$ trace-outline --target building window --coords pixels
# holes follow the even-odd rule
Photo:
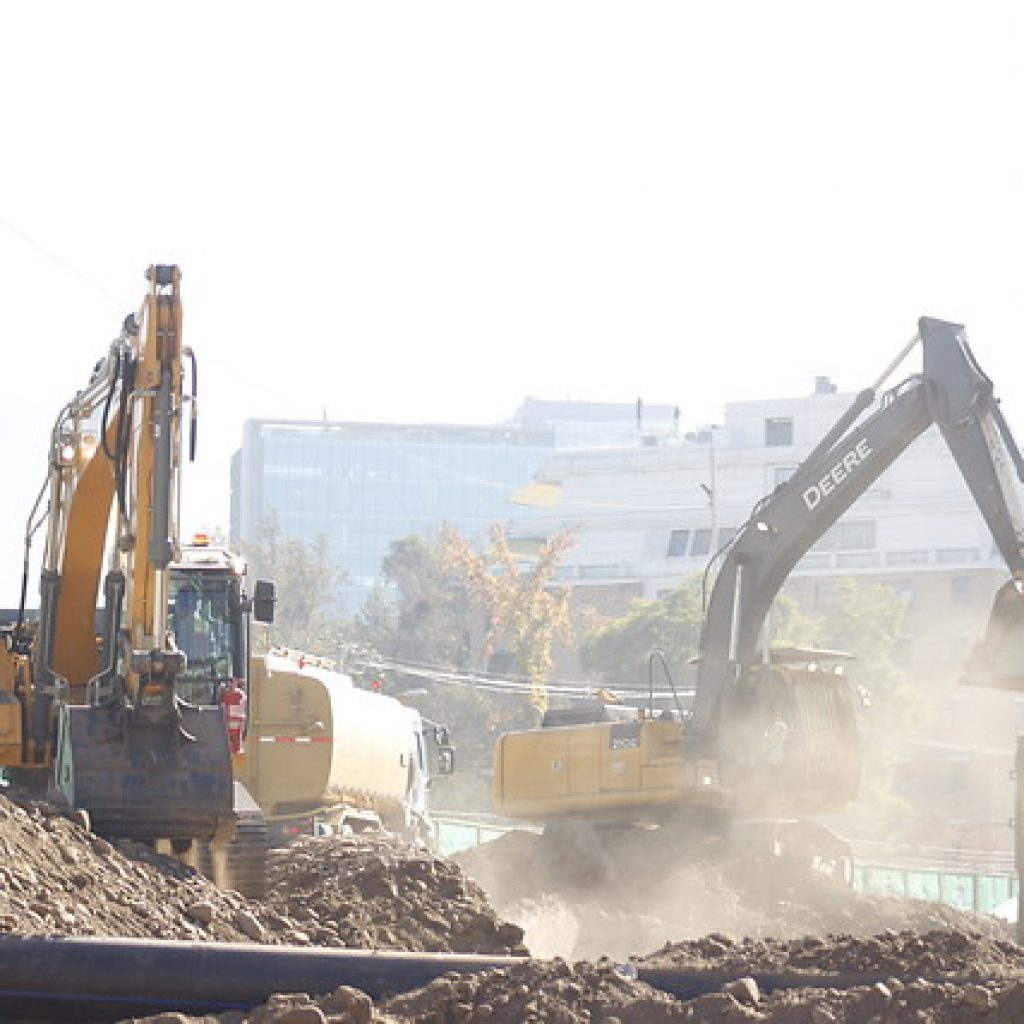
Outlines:
[[[687,554],[690,531],[686,529],[679,529],[670,531],[670,535],[667,553],[668,557],[681,557]]]
[[[765,447],[778,447],[791,446],[793,442],[793,421],[791,417],[770,417],[765,419]]]
[[[850,553],[841,553],[836,555],[836,567],[841,569],[848,568],[868,568],[877,566],[880,560],[877,552],[873,551],[859,551]]]
[[[712,534],[711,529],[702,529],[693,530],[693,538],[690,553],[693,556],[700,556],[707,555],[710,549]]]
[[[953,565],[958,564],[966,564],[975,562],[979,560],[979,551],[975,548],[947,548],[936,550],[936,560],[937,564]]]
[[[875,548],[875,535],[876,525],[874,520],[854,520],[852,521],[840,521],[827,531],[814,546],[814,550],[833,551],[867,550]]]
[[[718,529],[717,542],[717,550],[721,550],[734,539],[737,533],[737,528],[733,527],[722,527]]]
[[[972,581],[970,576],[959,575],[951,577],[950,582],[950,597],[951,603],[959,605],[965,605],[970,603],[971,597],[971,589]]]
[[[579,566],[579,579],[608,579],[617,578],[623,575],[621,566],[617,564],[598,564],[594,565],[583,565]]]
[[[776,466],[772,468],[773,476],[773,485],[777,487],[789,480],[795,474],[797,467],[788,465],[786,466]]]
[[[930,559],[928,550],[914,550],[892,551],[886,553],[885,558],[886,564],[890,566],[899,566],[929,564]]]

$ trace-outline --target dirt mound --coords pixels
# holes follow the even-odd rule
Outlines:
[[[484,892],[458,866],[387,834],[365,833],[359,836],[307,838],[272,854],[267,910],[290,919],[318,945],[396,950],[526,955],[522,929],[497,918]]]
[[[172,858],[160,857],[131,842],[116,847],[70,820],[51,804],[34,801],[16,803],[0,795],[0,932],[32,935],[106,936],[217,941],[287,941],[264,928],[249,902],[236,893],[223,891]]]
[[[624,974],[609,963],[570,965],[562,961],[547,962],[526,960],[510,968],[471,974],[447,974],[416,991],[396,996],[375,1008],[364,994],[348,987],[316,1000],[305,993],[280,995],[246,1015],[227,1014],[217,1018],[191,1018],[176,1014],[163,1014],[143,1019],[148,1024],[183,1024],[216,1020],[224,1024],[327,1024],[451,1024],[455,1022],[488,1022],[492,1024],[520,1024],[543,1021],[558,1024],[657,1024],[664,1022],[692,1020],[687,1005]]]
[[[698,939],[666,944],[663,948],[633,961],[643,965],[722,970],[740,973],[793,971],[837,974],[850,973],[908,978],[933,978],[938,975],[954,975],[958,977],[989,978],[1024,972],[1024,949],[1011,942],[958,931],[934,931],[923,934],[889,930],[874,936],[863,938],[846,935],[808,936],[787,941],[770,939],[734,941],[727,936],[715,934]]]
[[[594,959],[604,955],[621,960],[671,942],[719,932],[735,940],[743,937],[789,939],[809,935],[847,934],[867,937],[886,930],[926,932],[943,929],[1011,940],[1012,935],[1005,923],[936,903],[859,894],[839,881],[763,858],[726,853],[712,845],[695,852],[652,847],[645,853],[640,842],[631,861],[624,861],[613,874],[582,880],[577,870],[568,875],[542,835],[526,832],[513,832],[456,856],[456,860],[489,895],[499,915],[524,927],[526,943],[536,956]]]
[[[449,975],[436,979],[424,988],[388,1001],[382,1009],[389,1015],[418,1024],[446,1024],[450,1021],[488,1021],[494,1024],[521,1024],[525,1021],[544,1021],[568,1024],[617,1021],[621,1024],[654,1024],[691,1019],[685,1004],[623,973],[609,962],[575,964],[559,961],[532,961],[475,975]]]
[[[747,1020],[778,1024],[1010,1024],[1024,1019],[1024,981],[1009,979],[958,983],[929,980],[866,982],[846,989],[807,987],[764,991],[753,976],[739,976],[693,999],[676,999],[605,961],[597,963],[527,960],[517,966],[470,975],[446,974],[419,990],[394,997],[375,1007],[365,994],[346,987],[318,999],[305,994],[280,994],[247,1014],[233,1013],[217,1018],[189,1018],[175,1013],[146,1018],[146,1024],[183,1024],[218,1021],[222,1024],[447,1024],[454,1022],[505,1024],[528,1022],[556,1024],[654,1024],[685,1020],[697,1024],[738,1024]]]
[[[269,896],[259,903],[219,888],[181,862],[129,841],[113,845],[82,827],[55,805],[33,800],[12,801],[0,794],[0,933],[204,940],[422,951],[526,955],[521,928],[497,918],[482,890],[455,865],[385,834],[309,839],[272,854]]]
[[[722,1022],[759,1021],[769,1024],[1014,1024],[1024,1018],[1024,984],[1013,980],[965,985],[916,981],[906,984],[895,979],[841,990],[827,988],[779,990],[768,994],[761,994],[755,981],[748,978],[735,982],[721,991],[692,1000],[685,1004],[694,1024],[718,1024]]]

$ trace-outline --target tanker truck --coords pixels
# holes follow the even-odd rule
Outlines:
[[[386,695],[356,687],[348,676],[333,669],[329,662],[284,649],[250,659],[248,732],[237,776],[266,816],[271,846],[304,834],[333,834],[379,828],[427,841],[432,834],[427,804],[431,760],[437,773],[449,770],[452,762],[443,729],[425,724],[419,712]]]

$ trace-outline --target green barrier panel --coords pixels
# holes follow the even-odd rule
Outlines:
[[[1011,899],[1013,892],[1010,878],[1006,876],[977,876],[977,905],[975,909],[983,913],[991,913],[1000,905]]]
[[[480,828],[473,824],[445,821],[437,822],[437,836],[438,850],[442,856],[451,856],[461,851],[478,845],[480,841]]]
[[[941,884],[939,872],[923,871],[907,871],[907,878],[906,895],[910,898],[934,902],[941,902]]]
[[[941,902],[946,903],[959,909],[970,910],[974,909],[975,905],[974,880],[975,876],[967,873],[942,873],[940,876]]]

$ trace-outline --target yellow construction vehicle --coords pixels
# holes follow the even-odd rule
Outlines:
[[[978,647],[970,668],[973,683],[1024,690],[1024,606],[1019,581],[1024,575],[1024,525],[1013,478],[1024,479],[1024,463],[993,394],[992,384],[976,364],[961,326],[924,317],[914,338],[873,386],[863,391],[792,476],[759,502],[723,553],[703,620],[693,707],[671,711],[598,705],[549,711],[542,727],[503,735],[495,747],[494,804],[499,814],[546,823],[581,836],[582,826],[693,821],[721,830],[743,815],[786,817],[835,812],[858,793],[860,757],[852,685],[835,652],[770,649],[763,630],[774,598],[796,563],[928,426],[937,424],[1014,579],[999,592],[986,639]],[[923,353],[923,369],[880,394],[881,388],[918,342]]]
[[[220,701],[178,687],[187,663],[169,622],[170,568],[179,547],[178,524],[183,423],[190,402],[193,442],[195,435],[195,363],[191,351],[183,347],[179,269],[157,264],[146,271],[149,288],[140,312],[131,315],[82,390],[61,409],[51,435],[46,481],[29,519],[21,607],[0,656],[0,753],[9,779],[56,796],[89,813],[94,828],[105,835],[148,841],[167,839],[181,850],[195,841],[228,836],[233,828],[231,761]],[[45,525],[38,618],[29,622],[25,609],[31,536]],[[185,389],[187,361],[192,363],[192,393]]]

